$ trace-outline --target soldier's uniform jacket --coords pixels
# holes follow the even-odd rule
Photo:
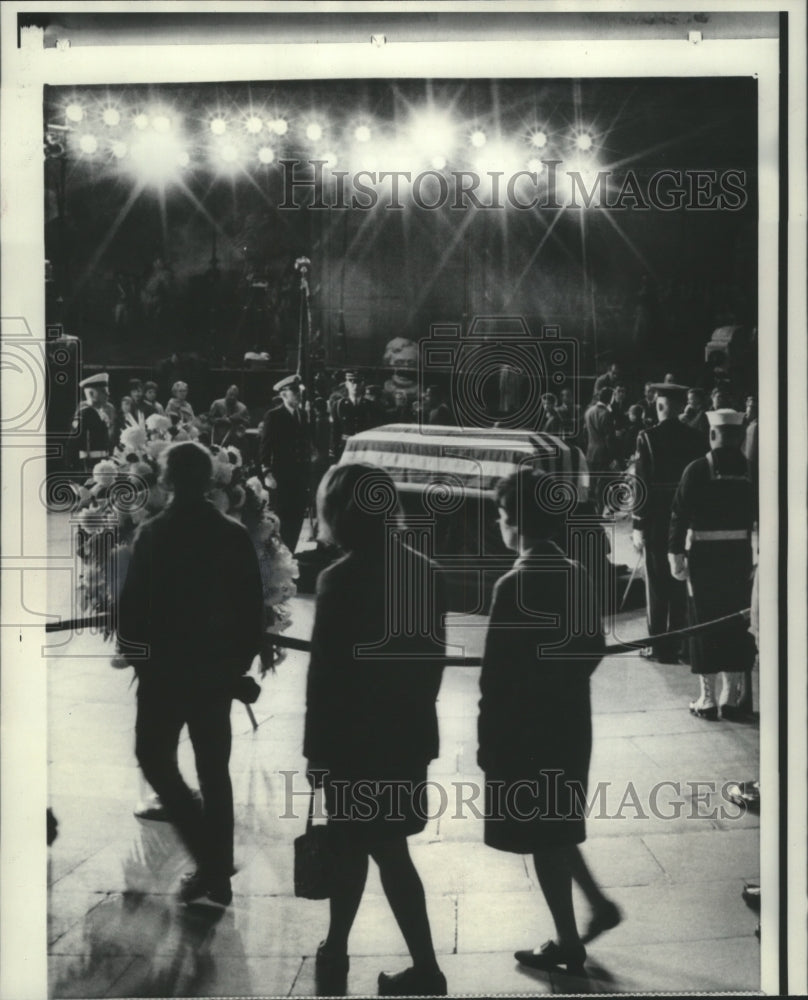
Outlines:
[[[114,433],[115,409],[111,404],[106,403],[99,409],[86,401],[80,403],[72,423],[72,430],[77,439],[78,456],[81,461],[97,461],[109,456]]]
[[[290,477],[307,479],[312,449],[312,436],[310,424],[303,409],[298,409],[295,416],[286,405],[280,405],[268,411],[264,418],[260,449],[261,465],[270,470],[278,482],[280,488]]]
[[[371,406],[364,397],[358,399],[355,404],[349,397],[344,397],[335,404],[333,411],[332,440],[332,454],[333,458],[339,458],[349,437],[374,426],[374,416]]]
[[[727,544],[734,548],[739,545],[744,551],[749,550],[754,511],[754,492],[745,457],[740,450],[732,448],[717,448],[689,465],[685,470],[672,504],[668,548],[671,553],[680,554],[688,547],[708,545],[720,563],[719,555],[727,555]],[[691,534],[688,546],[688,530]]]
[[[673,555],[688,551],[687,561],[692,621],[697,624],[727,617],[750,606],[752,561],[751,532],[754,514],[754,490],[743,453],[739,449],[719,447],[686,468],[672,504],[668,548]],[[722,671],[742,671],[751,668],[755,652],[754,643],[743,620],[729,622],[691,639],[690,647],[691,668],[693,673],[712,674]]]
[[[645,500],[634,514],[634,528],[656,534],[663,531],[666,539],[669,525],[671,504],[684,470],[692,462],[704,455],[705,447],[703,439],[699,433],[677,419],[669,419],[638,433],[636,445],[637,456],[636,474],[646,488]]]

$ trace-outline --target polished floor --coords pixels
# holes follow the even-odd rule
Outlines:
[[[441,754],[430,769],[435,818],[411,843],[413,857],[425,884],[435,944],[452,995],[758,991],[760,980],[756,917],[741,900],[742,884],[759,873],[759,823],[753,814],[740,815],[720,795],[724,783],[758,775],[758,727],[696,720],[686,710],[694,685],[688,667],[648,663],[634,653],[605,659],[593,677],[594,745],[589,792],[598,788],[584,851],[599,882],[625,913],[623,924],[590,944],[585,979],[521,970],[512,951],[539,944],[553,935],[551,919],[527,859],[488,850],[482,843],[482,820],[457,801],[479,782],[475,737],[478,669],[447,668],[440,696]],[[49,801],[59,821],[59,834],[49,853],[49,994],[53,997],[261,997],[314,995],[313,954],[326,929],[328,903],[295,899],[292,879],[293,839],[304,830],[305,786],[301,748],[306,658],[292,653],[263,684],[254,733],[243,705],[234,705],[232,770],[236,807],[236,863],[233,904],[224,914],[181,908],[173,898],[177,880],[189,863],[168,824],[137,820],[132,811],[147,793],[133,757],[134,695],[131,672],[109,666],[109,649],[98,636],[72,639],[78,658],[61,660],[49,676]],[[382,893],[377,874],[372,870],[352,935],[349,989],[352,995],[375,994],[378,972],[408,965],[404,943]],[[452,636],[469,656],[480,652],[484,620],[454,620]],[[308,636],[312,610],[311,599],[297,598],[291,635]],[[635,611],[619,619],[620,637],[641,635],[645,618]],[[181,767],[193,779],[192,755],[186,738],[180,750]],[[576,900],[581,925],[589,919],[585,902]],[[58,537],[66,527],[54,516],[50,530]],[[616,556],[632,560],[621,537]]]

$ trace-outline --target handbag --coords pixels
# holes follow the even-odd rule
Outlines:
[[[294,840],[294,890],[297,897],[309,899],[326,899],[330,897],[333,866],[333,856],[326,825],[313,825],[314,791],[312,788],[305,832]]]

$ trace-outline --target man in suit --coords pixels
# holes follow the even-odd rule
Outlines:
[[[614,420],[609,406],[612,396],[612,388],[602,388],[596,399],[584,414],[584,422],[587,438],[586,458],[589,469],[593,475],[593,498],[598,505],[601,494],[603,483],[600,473],[605,473],[618,456]]]
[[[299,376],[293,375],[283,379],[272,388],[281,395],[281,404],[268,411],[264,418],[260,443],[260,462],[268,477],[268,485],[273,492],[272,503],[281,523],[280,534],[285,545],[294,554],[309,501],[308,494],[313,441],[310,423],[307,415],[301,406],[301,382]]]
[[[678,419],[685,405],[688,388],[677,384],[656,383],[648,385],[656,392],[657,425],[641,431],[637,438],[636,474],[643,486],[643,498],[633,516],[633,538],[635,549],[645,555],[648,630],[650,635],[659,635],[686,627],[686,585],[672,576],[668,559],[668,540],[672,502],[685,468],[706,452],[704,441],[699,433]],[[678,662],[680,643],[664,641],[642,651],[643,656],[665,662]]]
[[[256,551],[244,526],[220,513],[205,497],[214,473],[209,453],[194,441],[175,444],[163,454],[163,483],[173,494],[172,504],[139,527],[118,606],[118,635],[120,651],[137,673],[136,757],[140,766],[196,863],[196,870],[185,877],[179,895],[183,902],[227,906],[232,900],[234,814],[229,767],[231,744],[230,712],[233,696],[243,698],[244,677],[261,647],[263,628],[263,589]],[[201,804],[183,780],[176,761],[180,732],[187,723],[201,791]]]

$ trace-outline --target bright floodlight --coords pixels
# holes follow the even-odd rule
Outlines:
[[[446,167],[447,163],[446,157],[442,155],[437,155],[432,158],[431,164],[434,169],[438,170],[442,170]]]
[[[120,113],[115,107],[109,107],[103,110],[102,119],[107,126],[113,127],[118,125],[120,121]]]
[[[539,130],[532,133],[530,137],[530,142],[532,146],[540,149],[546,147],[548,139],[544,131]]]
[[[166,133],[170,131],[171,125],[170,119],[164,115],[158,115],[153,120],[153,126],[155,130],[160,133]]]
[[[112,144],[111,149],[114,156],[118,159],[124,158],[127,154],[128,148],[125,142],[117,141]]]
[[[221,149],[221,158],[227,163],[233,164],[238,160],[239,156],[237,148],[230,144],[226,144]]]
[[[370,128],[366,125],[360,125],[355,130],[354,135],[357,141],[362,142],[368,142],[371,136]]]
[[[428,109],[414,113],[410,123],[409,136],[414,146],[425,159],[429,159],[439,156],[445,156],[454,148],[456,127],[449,113]]]
[[[584,151],[590,150],[593,144],[592,137],[586,133],[581,133],[576,140],[576,145],[579,150]]]
[[[275,158],[275,152],[271,147],[265,146],[258,149],[258,158],[261,163],[265,164],[269,164],[273,162]]]
[[[132,170],[142,182],[160,186],[169,182],[177,176],[181,167],[186,166],[189,161],[185,159],[188,155],[182,146],[175,132],[161,133],[149,130],[140,135],[132,146],[129,160]]]
[[[280,117],[269,122],[268,125],[269,129],[275,134],[281,136],[286,134],[288,130],[288,123],[284,118]]]
[[[475,130],[471,136],[471,143],[476,148],[482,148],[486,142],[486,134],[481,130]]]
[[[79,145],[82,152],[89,155],[95,153],[98,147],[98,140],[94,135],[88,134],[83,134],[79,140]]]
[[[245,124],[248,132],[252,134],[257,134],[262,130],[263,124],[262,120],[258,117],[254,115],[248,117]]]
[[[310,140],[315,141],[319,140],[322,136],[323,132],[322,127],[317,123],[310,123],[306,129],[306,135]]]
[[[220,117],[215,117],[210,123],[211,132],[216,135],[221,135],[225,133],[227,126],[226,121]]]
[[[137,129],[144,130],[148,126],[149,120],[147,115],[143,113],[139,113],[134,119],[134,123]]]
[[[65,112],[67,119],[74,122],[79,122],[83,120],[84,112],[81,106],[75,103],[71,103],[66,107]]]

